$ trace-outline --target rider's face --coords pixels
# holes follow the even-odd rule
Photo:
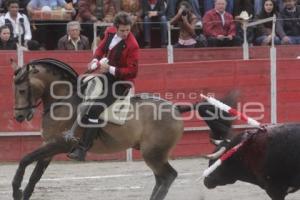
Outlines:
[[[131,26],[129,25],[119,25],[119,27],[117,29],[117,35],[123,39],[126,39],[128,36],[130,32],[131,28]]]

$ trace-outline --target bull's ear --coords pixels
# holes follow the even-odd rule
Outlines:
[[[216,146],[220,145],[224,140],[216,140],[211,138],[210,141],[210,142]]]
[[[12,67],[15,73],[20,67],[16,64],[18,63],[12,58],[11,57],[10,62]]]
[[[236,108],[237,106],[237,102],[240,95],[240,91],[236,89],[229,91],[221,101],[225,104],[233,108]]]

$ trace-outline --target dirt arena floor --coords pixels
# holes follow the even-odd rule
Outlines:
[[[145,200],[149,199],[154,183],[154,178],[149,168],[141,161],[136,162],[88,162],[84,163],[70,162],[55,162],[50,165],[42,179],[38,184],[31,200],[85,200],[89,199],[104,200]],[[171,163],[178,172],[179,176],[174,183],[169,192],[166,200],[265,200],[270,199],[262,190],[256,186],[241,182],[237,182],[233,185],[219,187],[213,190],[209,190],[205,188],[202,182],[201,174],[207,165],[207,161],[200,158],[194,159],[172,160]],[[2,163],[0,166],[0,200],[8,200],[12,199],[11,181],[18,164],[6,164]],[[300,200],[300,191],[288,196],[286,200]],[[33,169],[29,166],[24,181],[25,184],[28,180],[29,173]]]

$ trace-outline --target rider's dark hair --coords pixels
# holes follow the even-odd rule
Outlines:
[[[131,27],[132,23],[132,20],[129,14],[125,12],[120,12],[115,16],[114,21],[114,26],[118,28],[120,24],[121,25],[130,25]]]
[[[8,7],[12,4],[16,4],[20,5],[20,4],[19,0],[7,0],[5,4],[5,5],[8,10]]]

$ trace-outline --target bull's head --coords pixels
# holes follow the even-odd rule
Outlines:
[[[239,163],[238,159],[236,155],[232,156],[232,157],[225,161],[217,168],[204,179],[204,184],[207,188],[212,189],[218,186],[229,184],[233,184],[238,178],[239,172]],[[232,142],[229,140],[224,140],[217,144],[214,153],[211,154],[206,156],[209,160],[209,166],[211,166],[229,149],[237,142]]]
[[[235,118],[228,113],[220,110],[213,105],[206,102],[203,103],[198,105],[198,113],[208,125],[211,131],[210,135],[211,141],[216,147],[215,151],[211,154],[206,156],[209,160],[209,166],[213,165],[231,146],[233,144],[230,140],[231,136],[231,126]],[[223,185],[236,182],[236,178],[235,174],[236,172],[235,165],[231,163],[230,158],[227,162],[223,164],[207,176],[204,181],[205,186],[209,188],[213,188],[219,185]],[[235,107],[237,101],[238,91],[233,91],[221,101],[232,107]]]

